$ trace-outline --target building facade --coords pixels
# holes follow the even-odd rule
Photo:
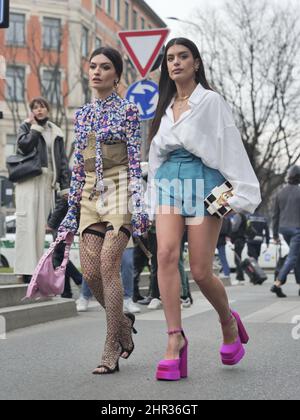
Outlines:
[[[68,151],[70,152],[73,139],[73,121],[74,111],[84,103],[90,100],[91,93],[88,84],[88,58],[94,49],[101,46],[112,46],[122,52],[125,65],[124,75],[120,88],[120,94],[123,94],[129,85],[138,79],[138,75],[122,47],[117,34],[123,30],[153,29],[167,26],[143,0],[52,0],[11,0],[10,29],[0,31],[0,56],[4,57],[6,66],[4,70],[4,60],[0,61],[0,109],[5,117],[0,122],[0,175],[6,176],[5,157],[15,152],[17,130],[19,125],[28,115],[28,103],[34,96],[44,95],[52,105],[52,120],[62,127],[66,134]]]

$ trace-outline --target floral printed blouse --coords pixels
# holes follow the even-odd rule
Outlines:
[[[75,122],[75,132],[76,136],[75,145],[75,158],[72,176],[69,200],[69,210],[59,229],[59,232],[69,231],[75,234],[78,229],[78,224],[80,213],[80,206],[86,175],[85,176],[83,151],[87,148],[89,135],[94,132],[96,136],[96,181],[91,199],[99,192],[101,197],[104,192],[103,167],[103,161],[101,144],[112,144],[123,142],[127,144],[129,173],[129,189],[132,194],[133,216],[132,214],[133,236],[141,236],[148,230],[149,224],[149,218],[145,211],[143,192],[140,148],[141,150],[140,121],[137,107],[133,104],[114,93],[104,100],[97,100],[93,103],[85,105],[76,113]]]

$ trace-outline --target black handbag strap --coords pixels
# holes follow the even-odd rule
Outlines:
[[[10,156],[6,159],[6,163],[9,164],[15,164],[22,163],[26,161],[31,159],[37,155],[37,149],[35,148],[32,152],[26,155],[19,153]]]

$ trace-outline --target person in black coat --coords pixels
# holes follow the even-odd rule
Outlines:
[[[16,186],[16,225],[15,274],[22,277],[23,282],[28,283],[44,251],[45,235],[45,230],[49,213],[55,208],[55,197],[58,193],[62,196],[67,196],[69,191],[70,179],[69,169],[62,130],[50,121],[50,105],[45,99],[40,97],[32,100],[30,104],[31,116],[20,126],[17,141],[17,147],[18,153],[26,156],[36,150],[41,164],[41,175],[20,179]]]
[[[236,279],[242,284],[243,284],[245,280],[244,273],[242,266],[242,256],[244,248],[246,244],[247,230],[247,218],[245,214],[241,213],[236,213],[231,219],[231,232],[230,236],[231,240],[234,245],[235,255],[235,262],[237,269],[237,275]]]

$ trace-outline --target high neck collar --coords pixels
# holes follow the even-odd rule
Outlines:
[[[98,105],[100,105],[102,106],[109,103],[114,101],[118,96],[115,92],[112,92],[109,96],[104,99],[96,98],[94,102]]]

